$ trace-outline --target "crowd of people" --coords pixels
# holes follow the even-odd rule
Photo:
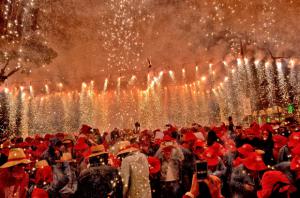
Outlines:
[[[212,126],[208,127],[195,123],[188,127],[179,128],[169,124],[163,129],[149,130],[140,130],[138,124],[135,130],[123,130],[115,129],[110,132],[101,132],[87,125],[83,125],[78,133],[62,133],[39,135],[28,137],[16,137],[2,136],[0,148],[0,198],[23,198],[27,197],[38,198],[104,198],[108,197],[113,198],[152,198],[242,198],[300,198],[300,126],[295,119],[287,119],[281,123],[277,122],[267,123],[260,125],[254,122],[249,127],[234,126],[231,117],[227,125],[223,123],[219,126]],[[204,161],[207,166],[207,175],[199,180],[196,163]]]

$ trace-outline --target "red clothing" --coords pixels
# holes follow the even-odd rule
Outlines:
[[[4,169],[0,171],[0,197],[3,198],[10,198],[14,197],[19,198],[26,198],[26,193],[28,188],[29,178],[28,174],[26,172],[22,173],[24,174],[22,178],[17,180],[17,179],[12,176],[9,170],[5,169]]]

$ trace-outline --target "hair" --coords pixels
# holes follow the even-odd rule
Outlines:
[[[89,162],[91,165],[92,166],[107,165],[108,163],[108,154],[102,154],[97,156],[91,157],[89,158]]]
[[[209,146],[213,145],[213,143],[218,141],[218,138],[215,132],[216,131],[211,130],[208,132],[207,139],[207,146]]]
[[[199,187],[199,196],[198,194],[197,198],[212,198],[212,196],[209,189],[208,185],[204,182],[200,182],[198,183]]]

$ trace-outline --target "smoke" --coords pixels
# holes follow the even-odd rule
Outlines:
[[[35,70],[29,76],[17,75],[11,82],[21,79],[38,83],[46,81],[55,82],[63,82],[68,88],[79,88],[81,82],[95,80],[97,87],[102,88],[106,76],[115,81],[120,76],[124,76],[124,81],[130,79],[133,74],[143,76],[148,72],[147,58],[151,59],[153,70],[171,69],[177,71],[184,66],[188,68],[197,65],[207,69],[209,62],[217,65],[225,59],[231,59],[237,55],[240,49],[240,39],[247,45],[248,53],[260,59],[266,56],[265,49],[270,49],[275,56],[299,57],[300,29],[299,23],[300,17],[300,1],[256,0],[243,1],[199,0],[190,1],[186,0],[86,0],[66,0],[64,1],[46,1],[40,19],[40,23],[45,37],[49,44],[57,51],[58,56],[48,67]],[[216,75],[224,75],[217,72],[222,68],[216,68]]]

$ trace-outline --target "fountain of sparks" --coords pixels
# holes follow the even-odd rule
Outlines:
[[[222,66],[210,65],[206,73],[200,73],[198,66],[188,67],[184,69],[163,71],[155,73],[147,73],[147,89],[139,89],[133,84],[139,79],[131,74],[127,81],[120,77],[116,80],[115,89],[108,89],[108,79],[104,80],[104,85],[97,85],[92,81],[88,83],[82,83],[81,91],[66,92],[62,90],[63,84],[58,84],[59,91],[54,92],[50,85],[44,86],[44,95],[35,95],[35,91],[33,86],[14,88],[4,88],[1,94],[2,105],[7,112],[9,128],[19,134],[25,136],[29,134],[57,132],[61,131],[74,132],[84,123],[98,128],[102,131],[110,130],[114,128],[132,128],[135,122],[139,121],[143,127],[152,129],[161,127],[168,123],[172,123],[178,126],[186,126],[194,122],[206,125],[216,124],[227,119],[231,114],[240,124],[245,116],[252,115],[256,112],[279,106],[283,109],[292,103],[297,105],[300,91],[299,86],[300,73],[298,64],[293,60],[282,60],[276,62],[268,60],[248,59],[239,59],[229,62],[222,63],[225,72],[217,76],[214,68]],[[188,71],[193,71],[194,79],[187,78]],[[126,90],[122,84],[128,85]],[[169,80],[166,85],[165,80]]]

